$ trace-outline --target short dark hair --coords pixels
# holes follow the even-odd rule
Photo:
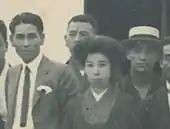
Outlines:
[[[35,14],[28,12],[23,12],[25,13],[18,14],[13,18],[10,24],[9,28],[11,33],[13,34],[15,31],[15,27],[20,24],[22,23],[27,24],[31,24],[37,27],[37,31],[38,29],[39,33],[42,33],[44,29],[43,22],[41,18],[41,17],[36,14]]]
[[[69,20],[68,25],[69,26],[71,22],[85,22],[91,24],[95,31],[96,34],[98,31],[98,26],[96,21],[92,16],[88,15],[79,14],[81,15],[77,15],[73,17]]]
[[[2,20],[0,20],[0,32],[5,41],[7,42],[7,28],[4,21]]]
[[[74,55],[77,60],[84,66],[85,65],[85,61],[88,55],[89,54],[96,53],[100,53],[106,56],[108,59],[111,65],[111,71],[113,71],[115,72],[111,72],[111,80],[113,80],[115,74],[119,75],[123,71],[121,71],[123,66],[123,62],[126,57],[125,51],[122,45],[115,39],[111,38],[107,36],[91,36],[79,41],[82,43],[77,44],[74,49]]]

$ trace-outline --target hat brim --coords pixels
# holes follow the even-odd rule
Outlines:
[[[139,43],[144,44],[152,46],[158,49],[161,47],[161,41],[156,39],[142,38],[132,38],[128,39],[121,41],[121,44],[127,49],[133,48],[136,44],[137,46],[137,42],[141,42]]]

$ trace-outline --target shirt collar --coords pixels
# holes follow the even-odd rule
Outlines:
[[[43,57],[43,55],[41,51],[38,56],[32,61],[30,63],[26,64],[22,61],[23,69],[24,67],[24,70],[27,65],[30,70],[32,74],[33,72],[33,74],[36,73],[39,66],[40,62]]]
[[[109,89],[106,89],[102,92],[99,94],[95,93],[93,89],[91,88],[92,93],[97,102],[102,98],[107,91]]]
[[[169,92],[170,90],[170,84],[167,80],[166,82],[166,87]]]

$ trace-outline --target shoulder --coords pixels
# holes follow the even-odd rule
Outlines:
[[[8,72],[6,73],[11,74],[13,73],[16,74],[14,73],[18,71],[21,70],[22,67],[21,64],[17,64],[19,65],[12,66],[8,68]]]
[[[44,57],[43,61],[44,60],[45,63],[46,61],[46,66],[53,70],[53,72],[62,73],[67,73],[72,72],[72,70],[67,64],[59,63],[61,62],[56,62],[52,60],[47,57]]]
[[[151,105],[152,105],[156,102],[161,102],[164,98],[165,100],[166,92],[166,88],[167,87],[163,86],[161,87],[156,91],[152,94],[146,98],[146,104]]]

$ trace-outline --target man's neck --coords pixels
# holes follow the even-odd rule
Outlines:
[[[145,72],[131,71],[131,78],[133,83],[135,87],[144,87],[142,88],[146,87],[146,88],[150,86],[151,80],[151,76],[152,76],[151,72]]]

